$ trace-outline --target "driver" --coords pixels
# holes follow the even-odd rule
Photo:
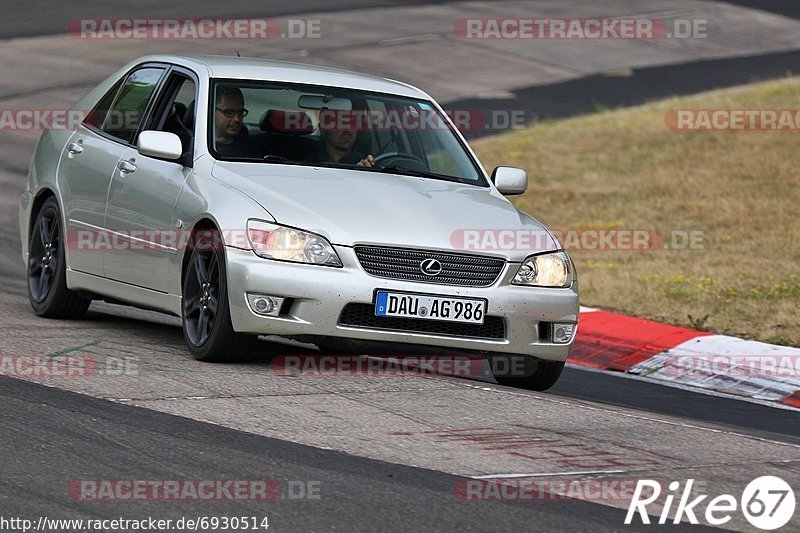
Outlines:
[[[243,120],[249,111],[244,106],[244,97],[242,92],[238,87],[226,85],[217,86],[215,101],[215,128],[214,133],[216,150],[223,155],[236,156],[241,156],[245,155],[244,141],[246,137],[246,131],[243,125]]]
[[[310,161],[346,164],[364,167],[373,167],[375,160],[372,154],[364,154],[358,151],[354,147],[356,139],[357,128],[353,121],[339,121],[343,124],[337,124],[337,114],[322,112],[320,116],[319,126],[320,132],[320,145],[316,153],[311,156]]]

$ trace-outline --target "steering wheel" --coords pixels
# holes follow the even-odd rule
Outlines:
[[[374,158],[374,165],[378,167],[395,166],[406,166],[411,170],[428,170],[422,159],[412,153],[395,151],[396,152],[387,152],[379,155]],[[399,165],[397,164],[402,161],[407,161],[411,162],[411,165]]]

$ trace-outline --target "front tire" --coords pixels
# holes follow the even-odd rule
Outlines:
[[[78,319],[86,313],[91,301],[68,289],[66,282],[66,255],[64,234],[62,227],[60,209],[56,197],[51,197],[44,202],[38,212],[30,233],[28,252],[27,285],[29,300],[35,313],[41,317],[65,319]]]
[[[245,360],[253,349],[257,341],[256,336],[237,333],[233,330],[228,299],[227,282],[223,245],[218,233],[208,232],[209,238],[201,239],[194,248],[185,270],[183,282],[182,318],[184,337],[188,347],[195,359],[205,362],[227,363]]]

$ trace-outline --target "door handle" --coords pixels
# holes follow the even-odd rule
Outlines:
[[[68,149],[69,154],[73,155],[77,155],[83,153],[84,149],[80,144],[76,143],[73,143],[69,144]]]
[[[135,172],[137,167],[133,162],[123,160],[118,163],[118,169],[120,170],[120,174],[123,176],[127,174]]]

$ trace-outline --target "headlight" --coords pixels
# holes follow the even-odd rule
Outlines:
[[[254,252],[261,257],[278,260],[341,267],[342,264],[331,244],[322,236],[296,229],[256,220],[248,220],[247,225],[248,238]]]
[[[572,275],[571,262],[566,252],[562,251],[527,257],[520,267],[511,284],[547,287],[568,287],[572,282]]]

